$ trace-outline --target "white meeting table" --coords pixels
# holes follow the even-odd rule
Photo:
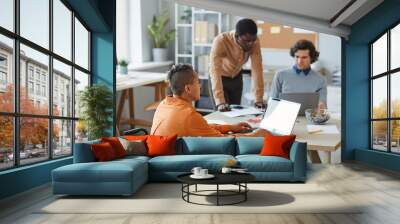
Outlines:
[[[332,119],[328,120],[327,125],[336,125],[339,131],[339,134],[330,134],[316,133],[310,134],[307,130],[307,119],[303,116],[299,116],[297,119],[294,127],[292,133],[296,135],[296,141],[303,142],[307,142],[308,155],[312,163],[321,163],[321,158],[319,157],[318,150],[322,155],[324,153],[330,164],[331,161],[331,153],[337,150],[341,145],[341,136],[340,132],[341,128],[341,121],[336,119]],[[254,118],[254,115],[250,115],[231,118],[231,117],[226,116],[219,112],[214,112],[203,117],[208,121],[219,121],[223,122],[227,124],[234,124],[240,122],[246,122],[254,127],[258,127],[259,123],[252,123],[248,121],[250,118]]]

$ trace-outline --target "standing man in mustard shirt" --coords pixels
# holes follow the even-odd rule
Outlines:
[[[263,99],[264,87],[262,59],[259,39],[257,37],[257,25],[252,19],[243,19],[237,22],[235,31],[225,32],[220,34],[214,39],[211,51],[210,60],[210,81],[213,98],[217,110],[222,111],[226,111],[230,110],[229,104],[241,104],[241,100],[243,87],[242,70],[242,66],[251,58],[251,66],[252,88],[255,95],[255,106],[259,108],[264,107]]]

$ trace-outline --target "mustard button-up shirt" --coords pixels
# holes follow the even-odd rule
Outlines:
[[[236,41],[234,30],[229,32],[222,33],[214,39],[210,56],[210,75],[213,93],[216,105],[218,105],[225,102],[222,83],[222,76],[233,78],[238,75],[242,68],[249,58],[251,59],[252,79],[252,89],[255,95],[256,102],[262,102],[263,98],[264,90],[262,59],[259,39],[257,39],[253,47],[249,52],[245,52]]]

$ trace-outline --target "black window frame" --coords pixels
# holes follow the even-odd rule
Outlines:
[[[400,25],[400,20],[393,24],[368,44],[369,48],[369,149],[374,151],[385,152],[395,154],[400,154],[400,152],[392,152],[392,138],[391,134],[392,130],[391,123],[393,121],[400,121],[400,117],[392,117],[391,104],[392,104],[391,97],[391,81],[392,75],[394,75],[400,71],[400,67],[395,68],[391,70],[391,33],[392,29]],[[386,118],[373,118],[373,81],[377,79],[382,77],[386,77],[387,95],[387,114]],[[374,75],[373,72],[373,44],[386,34],[387,36],[387,64],[386,71],[382,73]],[[387,121],[386,127],[387,125],[386,151],[374,148],[373,123],[377,121]]]
[[[64,158],[73,156],[75,139],[75,130],[76,122],[80,118],[75,116],[75,108],[72,107],[70,116],[59,116],[53,115],[53,58],[71,67],[71,79],[72,105],[75,105],[75,90],[74,86],[75,78],[75,69],[76,69],[88,75],[89,81],[88,85],[91,86],[93,79],[91,70],[91,41],[92,31],[79,15],[72,8],[65,0],[58,0],[67,8],[71,11],[71,59],[64,58],[53,51],[53,0],[48,0],[49,4],[49,40],[48,49],[25,38],[20,35],[20,0],[13,0],[14,19],[14,30],[12,31],[0,26],[0,35],[12,39],[13,43],[13,49],[12,56],[13,58],[12,73],[14,80],[14,112],[4,112],[0,111],[0,116],[11,117],[13,120],[13,166],[0,168],[0,172],[26,166]],[[22,113],[20,111],[20,43],[48,56],[48,80],[47,84],[48,98],[48,111],[47,115],[30,114]],[[20,159],[20,118],[43,118],[47,119],[48,127],[48,134],[47,139],[48,143],[48,158],[36,162],[21,164]],[[71,154],[54,157],[53,153],[54,149],[52,142],[53,128],[53,122],[58,120],[71,121]],[[75,18],[81,23],[88,32],[88,70],[75,63]],[[36,79],[35,75],[36,71],[34,69],[34,80]],[[27,73],[27,79],[29,79],[29,74]]]

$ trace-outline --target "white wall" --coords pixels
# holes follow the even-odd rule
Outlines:
[[[174,0],[117,0],[117,57],[119,60],[123,58],[128,60],[133,64],[140,64],[144,62],[152,61],[152,52],[153,44],[150,36],[147,31],[147,27],[151,22],[154,15],[158,15],[161,10],[166,10],[171,17],[169,25],[169,29],[174,28]],[[171,59],[174,57],[173,52],[174,47],[172,43],[169,46],[169,56]]]
[[[332,72],[336,69],[341,69],[341,39],[338,37],[326,34],[320,33],[319,38],[318,48],[320,52],[319,61],[320,65],[323,66],[331,72]],[[289,67],[294,64],[294,60],[289,54],[289,50],[279,50],[263,48],[262,50],[263,64],[267,66],[278,67]]]
[[[322,64],[329,72],[333,72],[334,70],[341,69],[341,40],[339,37],[321,33],[319,35],[319,45],[320,55],[319,60]]]

